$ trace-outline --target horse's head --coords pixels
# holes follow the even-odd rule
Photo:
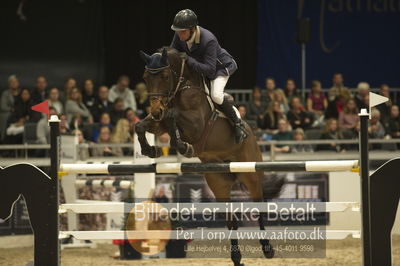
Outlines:
[[[148,55],[142,51],[140,51],[140,55],[146,64],[144,73],[143,78],[147,85],[148,93],[150,100],[151,115],[154,120],[159,121],[163,119],[166,110],[168,106],[168,104],[178,88],[175,84],[179,77],[174,70],[168,57],[167,49],[163,48],[161,53],[155,53],[151,55]]]

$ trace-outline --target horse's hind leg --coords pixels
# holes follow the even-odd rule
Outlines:
[[[213,192],[215,196],[217,201],[222,202],[226,202],[230,201],[230,194],[232,186],[235,182],[235,178],[234,174],[213,173],[211,174],[205,174],[205,178],[209,187]],[[240,263],[241,259],[241,252],[240,252],[237,239],[231,239],[231,259],[235,266],[241,266],[245,265]],[[227,213],[227,226],[229,230],[237,230],[238,228],[237,221],[234,216]]]

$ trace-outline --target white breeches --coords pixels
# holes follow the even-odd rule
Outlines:
[[[214,102],[220,105],[223,103],[224,99],[224,92],[225,86],[229,78],[229,76],[218,76],[217,78],[211,81],[211,97]],[[235,112],[239,119],[240,118],[240,114],[236,107],[234,105],[233,108],[235,111]]]
[[[223,103],[224,97],[224,89],[227,82],[229,78],[229,76],[219,76],[215,78],[217,79],[212,80],[211,83],[211,97],[214,102],[220,105],[221,104]]]

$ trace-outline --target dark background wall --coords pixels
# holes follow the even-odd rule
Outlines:
[[[392,87],[400,87],[399,63],[400,59],[400,6],[398,0],[321,0],[307,1],[303,0],[293,1],[259,1],[258,12],[259,17],[258,44],[258,69],[257,80],[259,85],[263,85],[265,76],[272,76],[276,78],[279,86],[283,86],[283,81],[290,76],[300,82],[300,45],[296,42],[297,20],[298,15],[311,18],[311,41],[307,46],[307,86],[309,86],[312,79],[321,79],[323,87],[330,87],[333,72],[343,72],[346,86],[355,87],[359,81],[368,81],[374,88],[385,82]]]
[[[9,74],[17,74],[24,86],[32,87],[34,78],[42,74],[48,77],[50,85],[62,87],[66,78],[75,76],[80,82],[85,78],[92,78],[98,83],[113,84],[119,75],[126,74],[130,76],[133,84],[141,80],[144,66],[138,55],[139,49],[151,53],[162,46],[169,45],[173,35],[170,25],[176,12],[184,8],[191,8],[198,14],[200,24],[214,33],[222,44],[235,58],[239,65],[239,69],[230,81],[229,87],[246,88],[254,85],[256,76],[257,16],[257,1],[229,1],[225,0],[215,1],[173,1],[161,0],[157,1],[87,0],[27,0],[23,10],[28,20],[22,22],[15,14],[20,1],[14,0],[1,0],[0,5],[0,31],[2,35],[0,42],[0,87],[5,88]]]
[[[344,72],[346,85],[353,87],[360,81],[366,81],[375,87],[384,82],[393,87],[400,87],[399,69],[400,55],[400,36],[398,32],[400,25],[400,7],[397,0],[367,0],[363,1],[331,0],[304,1],[246,0],[231,1],[225,0],[204,0],[200,1],[166,0],[149,1],[141,0],[25,0],[24,12],[28,21],[22,22],[16,14],[19,0],[1,0],[0,5],[0,89],[5,88],[9,74],[18,74],[23,85],[31,87],[36,76],[42,74],[47,76],[51,86],[62,87],[66,77],[76,77],[80,82],[85,78],[93,78],[97,84],[112,85],[120,74],[128,74],[132,79],[132,85],[141,80],[143,65],[138,55],[139,49],[150,53],[162,46],[169,44],[173,34],[169,27],[177,10],[188,8],[195,10],[199,17],[200,24],[214,32],[220,42],[237,60],[239,68],[228,84],[228,88],[250,88],[256,83],[263,87],[265,76],[274,76],[281,87],[285,78],[294,77],[300,85],[300,47],[296,42],[297,16],[310,17],[312,25],[312,41],[307,47],[307,86],[313,78],[322,80],[324,87],[330,87],[332,72]]]

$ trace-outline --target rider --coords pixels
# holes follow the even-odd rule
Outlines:
[[[230,54],[220,46],[215,36],[209,31],[199,26],[196,15],[191,9],[186,9],[178,12],[175,17],[171,29],[175,31],[171,46],[177,50],[185,53],[187,65],[207,78],[211,81],[211,97],[214,102],[219,105],[227,117],[232,121],[235,126],[235,141],[240,144],[247,135],[243,122],[234,110],[233,106],[228,100],[224,100],[224,89],[229,77],[237,70],[237,64]]]

